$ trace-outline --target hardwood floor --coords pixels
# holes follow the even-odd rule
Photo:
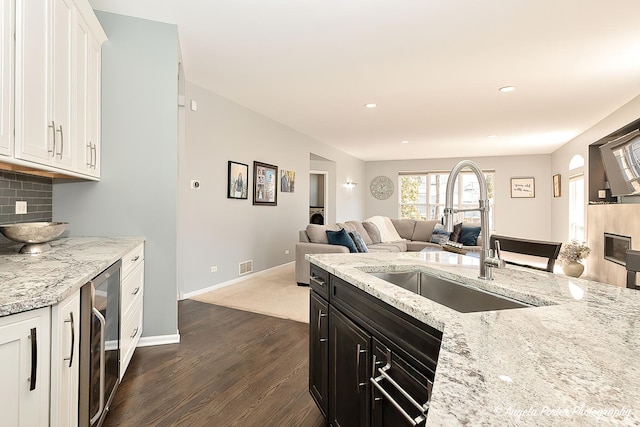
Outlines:
[[[180,344],[141,348],[137,349],[112,404],[103,426],[236,426],[281,426],[314,427],[324,426],[324,420],[308,393],[308,324],[233,309],[191,300],[179,301],[179,329],[181,336]]]

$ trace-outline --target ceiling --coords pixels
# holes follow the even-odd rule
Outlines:
[[[427,0],[89,0],[95,9],[177,24],[187,80],[363,160],[385,160],[550,153],[640,94],[640,2],[633,0]],[[503,94],[498,88],[511,85],[517,89]],[[377,103],[377,108],[364,108],[365,103]]]

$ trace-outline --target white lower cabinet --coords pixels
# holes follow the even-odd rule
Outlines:
[[[121,301],[120,366],[120,379],[122,379],[130,362],[143,330],[143,306],[144,284],[144,247],[142,244],[122,258],[122,278]]]
[[[80,335],[80,289],[61,302],[50,307],[0,317],[0,427],[36,427],[40,426],[63,427],[78,427]],[[140,244],[122,259],[120,325],[120,378],[121,380],[130,362],[143,330],[144,256],[144,244]]]
[[[76,292],[62,302],[52,307],[51,320],[52,324],[51,333],[51,414],[50,426],[55,427],[74,427],[78,425],[79,350],[80,326],[80,291]]]
[[[47,307],[0,318],[0,404],[1,424],[8,426],[47,426],[49,422],[49,401],[50,353],[50,308]]]

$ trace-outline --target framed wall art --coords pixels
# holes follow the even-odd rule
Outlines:
[[[554,197],[561,197],[561,174],[557,174],[553,176],[553,193]]]
[[[527,177],[525,178],[511,178],[511,198],[535,198],[535,178],[531,177]]]
[[[238,199],[248,199],[248,165],[232,161],[228,161],[228,175],[227,198]]]
[[[283,192],[293,193],[295,188],[295,171],[281,170],[280,175],[281,173],[280,180],[280,191]]]
[[[253,191],[253,204],[256,205],[277,206],[277,190],[278,168],[277,166],[255,161],[253,163],[253,178],[254,182]]]

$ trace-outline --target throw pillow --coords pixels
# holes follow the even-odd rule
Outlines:
[[[480,235],[481,227],[479,226],[462,226],[460,234],[458,241],[459,242],[466,246],[476,246],[478,237]]]
[[[430,240],[431,243],[442,244],[448,241],[450,237],[450,233],[445,230],[443,225],[438,223],[439,224],[436,224],[433,230]]]
[[[362,224],[370,238],[372,242],[372,244],[376,244],[381,243],[380,231],[376,225],[370,222],[364,221]]]
[[[368,245],[373,244],[373,242],[367,231],[361,222],[355,221],[347,221],[346,224],[350,224],[356,232],[357,230],[359,234],[360,234],[364,242]]]
[[[344,246],[348,248],[350,253],[357,253],[358,251],[356,247],[354,242],[349,235],[346,230],[342,229],[339,231],[333,231],[327,230],[326,233],[329,244],[338,245]]]
[[[461,223],[455,224],[453,230],[451,234],[450,239],[453,242],[458,242],[458,241],[463,224],[462,221]]]
[[[361,253],[367,253],[368,249],[365,242],[364,242],[363,238],[358,231],[351,231],[353,232],[349,232],[350,237],[351,237],[355,244],[358,252]]]

